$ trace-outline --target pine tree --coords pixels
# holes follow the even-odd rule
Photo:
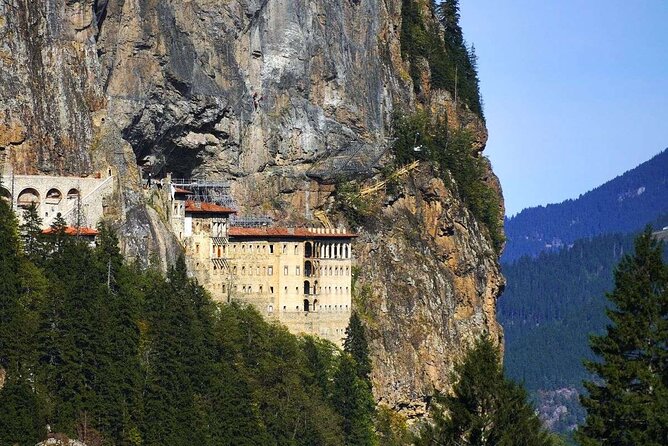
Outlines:
[[[20,227],[20,231],[24,241],[23,246],[24,250],[29,258],[36,262],[42,261],[44,258],[44,237],[42,233],[42,220],[38,213],[35,203],[31,203],[29,207],[23,211],[23,223]]]
[[[369,349],[363,326],[357,312],[353,312],[350,318],[349,324],[346,330],[346,337],[344,341],[344,351],[348,352],[355,361],[357,370],[357,376],[364,381],[369,382],[372,367],[369,355]]]
[[[437,396],[432,407],[433,423],[424,426],[416,442],[417,446],[437,445],[478,446],[488,445],[509,446],[549,446],[553,444],[551,438],[543,429],[539,420],[528,403],[526,392],[520,386],[505,379],[501,365],[499,350],[484,336],[467,353],[463,361],[456,366],[453,378],[455,382],[451,395]]]
[[[12,355],[16,350],[15,338],[14,333],[19,322],[20,274],[20,253],[17,223],[15,216],[7,202],[0,200],[0,329],[0,367],[7,369],[13,365]]]
[[[578,442],[584,446],[607,445],[629,446],[634,445],[656,446],[668,444],[668,268],[662,261],[663,244],[653,239],[651,229],[647,228],[635,241],[635,254],[624,257],[615,271],[615,288],[607,297],[614,306],[606,311],[611,322],[605,335],[590,337],[591,348],[601,361],[587,361],[584,366],[597,377],[583,384],[589,393],[580,400],[587,410],[587,419],[576,435]]]
[[[343,419],[343,429],[346,446],[364,446],[378,444],[373,428],[374,403],[370,388],[366,382],[358,377],[358,366],[351,355],[345,352],[341,356],[334,377],[333,383],[332,400],[334,407]]]

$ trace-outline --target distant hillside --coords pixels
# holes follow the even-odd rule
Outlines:
[[[619,232],[624,233],[638,230],[649,221],[668,211],[668,148],[650,160],[574,200],[568,200],[561,203],[525,209],[514,217],[507,219],[505,225],[508,242],[501,261],[506,263],[517,259],[523,255],[536,255],[542,251],[561,247],[572,243],[576,240],[602,234]]]
[[[587,375],[582,365],[582,359],[592,357],[588,344],[589,334],[603,331],[608,321],[604,312],[608,302],[604,294],[613,288],[613,270],[624,255],[632,251],[635,233],[606,235],[575,241],[571,247],[552,252],[544,252],[536,257],[525,256],[513,263],[503,265],[503,272],[507,279],[508,285],[498,305],[498,318],[504,328],[505,340],[505,366],[510,377],[525,384],[528,390],[539,400],[547,392],[563,389],[581,390],[581,382]],[[573,426],[583,414],[575,394],[565,405],[569,413],[558,413],[558,419],[553,426],[555,430],[564,431]],[[668,225],[668,214],[652,222],[652,226],[660,228]],[[542,414],[549,418],[550,405],[539,404]]]

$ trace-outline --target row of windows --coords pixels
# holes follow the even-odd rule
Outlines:
[[[349,305],[324,305],[314,304],[318,311],[346,311],[349,309]],[[304,309],[299,306],[295,306],[295,311],[301,311]],[[269,304],[268,311],[273,313],[273,306]],[[287,306],[283,306],[283,311],[288,311]]]
[[[264,285],[233,285],[233,291],[240,291],[243,293],[264,293],[266,289],[270,294],[274,294],[274,287],[272,286],[265,287]],[[340,295],[349,295],[349,287],[345,287],[345,293],[344,291],[344,287],[333,287],[329,286],[327,287],[322,287],[316,290],[319,294],[327,295],[331,294]],[[295,287],[295,294],[299,294],[303,291],[299,287]],[[284,294],[288,295],[289,290],[286,285],[284,288]],[[225,284],[221,284],[222,288],[221,287],[222,292],[226,292],[226,288]]]

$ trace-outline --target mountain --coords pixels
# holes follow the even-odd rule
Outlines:
[[[668,148],[648,161],[574,200],[567,200],[561,203],[529,208],[506,220],[505,224],[507,243],[502,259],[503,264],[513,261],[524,255],[534,256],[543,251],[567,246],[576,240],[602,234],[618,232],[622,233],[637,230],[661,214],[668,211]]]
[[[423,0],[241,0],[237,1],[203,0],[34,0],[23,2],[0,2],[0,30],[4,39],[0,60],[0,161],[16,175],[91,177],[102,171],[113,177],[114,193],[105,204],[105,217],[119,234],[123,254],[145,266],[153,261],[165,269],[182,247],[169,227],[168,210],[142,187],[142,169],[157,179],[167,174],[227,183],[242,216],[267,216],[283,227],[346,227],[358,234],[353,249],[359,265],[353,307],[363,314],[374,365],[372,377],[376,399],[413,417],[423,414],[434,390],[450,389],[452,364],[464,354],[468,341],[486,332],[498,343],[502,334],[496,319],[496,300],[503,285],[491,226],[501,226],[503,209],[499,185],[484,155],[487,133],[478,92],[474,60],[463,41],[455,10],[446,27],[430,2]],[[397,160],[395,140],[412,156],[416,145],[431,147],[430,156],[443,155],[438,167],[424,158],[417,169],[401,170],[414,160]],[[397,134],[397,122],[420,123],[417,129],[408,125],[401,139]],[[448,163],[455,145],[460,164]],[[440,141],[421,141],[436,134],[440,131]],[[459,144],[447,144],[460,133]]]
[[[585,414],[579,405],[578,396],[582,389],[581,381],[589,377],[582,364],[582,359],[594,359],[588,344],[589,334],[603,332],[608,322],[605,310],[609,305],[605,294],[613,288],[613,271],[623,256],[632,252],[635,233],[600,235],[594,238],[577,240],[571,245],[555,251],[543,252],[535,257],[525,256],[514,262],[502,264],[502,271],[507,280],[507,286],[499,302],[498,313],[505,334],[505,367],[510,377],[524,384],[537,401],[540,413],[552,428],[561,432],[572,430]],[[650,222],[656,229],[668,225],[668,214]]]

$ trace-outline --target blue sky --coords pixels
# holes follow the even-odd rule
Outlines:
[[[668,0],[619,1],[615,0],[565,0],[548,2],[523,0],[461,0],[461,21],[466,40],[474,43],[479,57],[479,73],[490,137],[486,151],[503,186],[508,216],[526,207],[556,202],[575,197],[634,167],[668,147]]]

